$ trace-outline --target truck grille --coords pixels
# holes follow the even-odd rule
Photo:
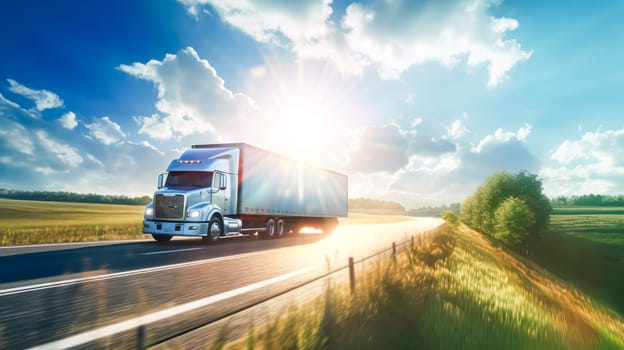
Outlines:
[[[155,219],[176,219],[180,220],[184,218],[184,195],[165,196],[160,194],[155,196]]]

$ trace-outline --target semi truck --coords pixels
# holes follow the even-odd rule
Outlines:
[[[158,176],[158,189],[154,194],[152,202],[147,205],[144,212],[143,233],[152,235],[157,242],[167,242],[174,236],[192,236],[201,237],[210,244],[223,237],[235,235],[257,235],[263,239],[281,238],[290,233],[297,233],[303,228],[313,228],[326,233],[332,231],[338,224],[338,217],[347,217],[347,175],[317,167],[244,143],[193,145],[182,152],[178,158],[172,160],[165,172]]]

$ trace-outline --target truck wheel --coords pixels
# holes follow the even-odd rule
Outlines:
[[[221,220],[217,217],[213,217],[209,222],[207,236],[203,237],[202,237],[206,242],[210,244],[215,243],[219,239],[222,234],[222,224]]]
[[[285,236],[286,232],[286,225],[285,220],[284,220],[280,218],[280,219],[277,220],[276,229],[276,236],[277,238],[281,238]]]
[[[152,237],[158,242],[167,242],[171,240],[173,236],[172,235],[158,234],[152,234]]]
[[[260,238],[265,239],[270,239],[275,238],[276,232],[276,221],[272,218],[270,218],[266,223],[266,230],[262,233],[260,234]]]

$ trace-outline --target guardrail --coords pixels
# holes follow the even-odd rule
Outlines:
[[[165,343],[192,332],[208,326],[216,322],[221,321],[279,297],[295,291],[325,279],[335,274],[348,269],[349,273],[350,292],[354,295],[356,288],[355,266],[376,258],[379,259],[389,257],[396,259],[397,254],[405,250],[405,247],[409,244],[412,249],[415,247],[415,238],[412,234],[411,238],[397,244],[393,241],[390,248],[382,250],[368,256],[355,260],[351,257],[348,258],[348,262],[344,265],[333,269],[321,275],[297,284],[281,291],[239,308],[220,316],[175,333],[149,344],[146,343],[148,331],[148,324],[143,324],[137,327],[136,332],[136,348],[141,350],[150,347]],[[427,236],[428,230],[418,237]]]

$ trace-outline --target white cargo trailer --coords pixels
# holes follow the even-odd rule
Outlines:
[[[347,216],[347,175],[319,168],[243,143],[225,144],[194,145],[182,153],[179,158],[171,161],[166,173],[159,175],[158,188],[151,203],[146,207],[143,225],[143,233],[152,234],[157,241],[169,241],[174,235],[202,237],[209,242],[213,242],[224,236],[257,233],[262,238],[280,238],[290,232],[296,233],[303,227],[310,227],[329,232],[338,224],[337,217]]]

